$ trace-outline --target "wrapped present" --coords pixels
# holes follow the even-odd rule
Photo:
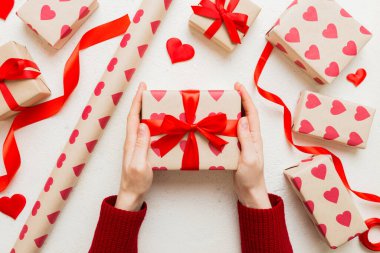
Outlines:
[[[293,125],[293,131],[324,139],[328,141],[334,141],[342,143],[352,147],[365,148],[369,135],[375,113],[375,109],[347,101],[326,96],[316,93],[308,91],[302,91],[295,111]]]
[[[31,56],[25,46],[23,46],[13,41],[7,43],[0,47],[0,120],[3,120],[17,113],[23,109],[21,108],[31,106],[46,98],[50,95],[50,91],[46,85],[40,74],[37,66],[33,61]]]
[[[189,20],[190,26],[203,33],[208,38],[216,42],[220,46],[228,51],[232,51],[245,35],[246,34],[260,12],[261,8],[255,4],[250,0],[202,0],[198,6],[192,6],[193,12]]]
[[[17,14],[27,25],[31,29],[42,38],[51,46],[59,50],[74,34],[80,27],[97,8],[98,4],[97,0],[65,1],[61,0],[61,1],[46,0],[42,1],[38,0],[28,0],[17,12]]]
[[[163,0],[143,0],[131,22],[127,31],[121,40],[100,81],[96,86],[75,127],[71,133],[65,146],[58,158],[55,166],[47,180],[34,206],[28,219],[22,229],[13,249],[14,252],[31,253],[39,253],[68,201],[70,194],[74,189],[88,160],[93,152],[114,112],[124,92],[130,84],[134,74],[137,70],[156,33],[170,6],[171,1]]]
[[[320,233],[327,242],[331,248],[336,248],[342,245],[368,229],[359,212],[345,187],[339,177],[336,171],[330,156],[318,155],[302,161],[296,166],[289,168],[284,171],[285,176],[287,177],[310,217]]]
[[[295,0],[281,16],[273,27],[267,34],[268,41],[282,51],[286,56],[319,84],[331,83],[342,71],[359,52],[372,37],[371,33],[357,21],[343,8],[333,0]]]
[[[241,115],[241,99],[239,94],[235,91],[212,90],[208,91],[201,91],[192,90],[188,91],[147,91],[143,93],[142,112],[142,122],[146,123],[150,129],[152,137],[151,140],[151,148],[148,153],[148,158],[154,170],[236,170],[237,168],[240,151],[239,149],[236,128],[238,119]]]

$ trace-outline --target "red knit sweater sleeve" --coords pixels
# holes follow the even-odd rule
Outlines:
[[[112,196],[105,199],[102,204],[99,219],[89,253],[137,253],[138,236],[139,230],[145,216],[147,208],[146,204],[143,205],[140,211],[134,212],[120,210],[114,207],[116,200],[116,196]]]
[[[245,207],[239,201],[238,203],[239,221],[240,225],[241,243],[242,253],[291,253],[293,252],[286,227],[283,201],[279,196],[268,194],[272,205],[272,209],[254,209]]]

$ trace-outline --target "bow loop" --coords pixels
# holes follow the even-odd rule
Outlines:
[[[7,60],[0,66],[0,79],[1,81],[10,80],[33,79],[40,75],[40,72],[32,70],[26,70],[29,68],[35,69],[38,70],[38,69],[37,65],[33,62],[28,60],[15,58],[11,58]]]

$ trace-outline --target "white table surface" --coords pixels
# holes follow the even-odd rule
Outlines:
[[[126,118],[133,95],[140,81],[146,81],[150,89],[232,89],[234,82],[239,81],[246,85],[259,109],[264,143],[266,179],[270,191],[284,197],[288,229],[295,252],[300,253],[332,252],[320,238],[299,201],[282,175],[282,170],[307,156],[297,151],[286,143],[282,127],[282,112],[280,108],[262,99],[252,87],[252,76],[254,67],[265,44],[264,36],[266,32],[290,2],[289,0],[254,0],[263,10],[241,45],[231,54],[227,54],[198,34],[191,32],[187,24],[191,11],[190,5],[199,1],[174,0],[172,6],[133,80],[85,170],[64,211],[60,216],[53,232],[49,237],[42,252],[49,253],[72,253],[87,252],[95,229],[102,199],[117,192],[119,183]],[[235,196],[233,191],[232,172],[156,172],[152,189],[147,196],[149,210],[139,236],[139,248],[141,253],[171,252],[192,253],[229,253],[240,252],[240,244]],[[0,213],[0,252],[9,252],[17,236],[74,126],[90,94],[101,75],[120,40],[117,38],[82,53],[82,73],[79,86],[61,112],[52,118],[19,131],[16,135],[22,155],[22,166],[11,186],[1,196],[22,193],[28,198],[26,207],[16,222]],[[279,52],[275,51],[262,77],[262,86],[279,94],[293,110],[300,90],[307,89],[369,105],[380,110],[380,74],[378,60],[380,56],[380,23],[379,19],[380,2],[376,0],[358,0],[350,1],[338,0],[349,12],[373,32],[373,38],[360,54],[332,85],[319,87],[284,58]],[[44,48],[40,42],[14,14],[25,0],[16,0],[15,7],[7,21],[0,23],[0,44],[13,40],[26,45],[41,69],[54,97],[62,94],[62,74],[65,61],[84,32],[90,28],[128,13],[133,14],[141,0],[99,0],[100,8],[60,51]],[[380,117],[376,115],[367,150],[358,150],[332,145],[327,145],[342,158],[346,168],[346,173],[353,188],[380,194],[379,179]],[[174,65],[170,63],[165,47],[166,39],[175,36],[194,46],[197,55],[191,61]],[[345,80],[345,76],[361,67],[367,69],[368,77],[358,89]],[[380,216],[380,206],[354,198],[364,218]],[[369,252],[356,239],[333,252]],[[10,121],[1,122],[0,141],[4,140]],[[378,229],[369,235],[379,240],[380,234]],[[298,141],[302,143],[316,143],[306,138]]]

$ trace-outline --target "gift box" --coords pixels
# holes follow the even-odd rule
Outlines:
[[[261,10],[262,9],[250,0],[229,0],[225,1],[217,0],[202,0],[198,6],[192,6],[193,12],[189,20],[189,25],[196,30],[201,32],[208,38],[215,42],[226,50],[231,51],[239,44],[257,17]]]
[[[302,91],[294,114],[293,131],[298,133],[305,134],[325,140],[338,142],[352,147],[365,148],[368,140],[370,131],[375,113],[375,109],[362,105],[308,91]]]
[[[267,34],[267,40],[283,52],[286,56],[319,84],[331,83],[342,71],[359,52],[372,37],[371,33],[357,21],[343,8],[333,0],[295,0],[280,17],[276,23]]]
[[[0,81],[0,85],[2,86],[0,90],[0,120],[3,120],[19,112],[15,108],[31,106],[46,98],[50,95],[50,91],[40,74],[37,78],[21,78],[16,80],[9,71],[5,71],[8,77],[1,77],[5,79]],[[0,66],[4,67],[5,62],[10,59],[19,59],[33,61],[33,60],[26,47],[12,41],[5,44],[0,47]],[[31,68],[30,70],[38,71],[40,70]],[[13,109],[12,104],[16,105]]]
[[[59,50],[74,34],[80,27],[97,8],[98,4],[97,0],[66,1],[60,0],[61,1],[53,0],[28,0],[17,12],[17,14],[25,23],[31,29],[42,38],[51,46]]]
[[[294,190],[301,201],[314,224],[322,236],[331,248],[335,248],[340,246],[368,229],[359,212],[352,200],[347,190],[344,186],[336,171],[330,156],[318,155],[302,161],[297,165],[285,170],[284,173],[290,182]]]
[[[154,170],[236,170],[240,153],[238,143],[236,127],[238,120],[241,115],[241,99],[239,94],[235,91],[218,91],[214,90],[210,91],[193,91],[147,91],[143,93],[142,112],[142,122],[146,123],[150,129],[151,133],[151,147],[148,152],[148,158]]]

